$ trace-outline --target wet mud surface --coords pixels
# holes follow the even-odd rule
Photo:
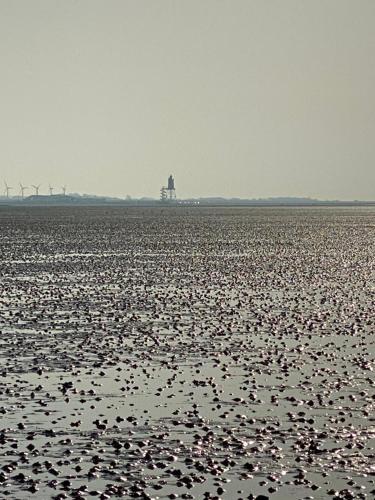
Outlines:
[[[374,498],[374,383],[375,209],[251,209],[31,208],[0,209],[0,497],[15,499],[112,498],[333,499]]]

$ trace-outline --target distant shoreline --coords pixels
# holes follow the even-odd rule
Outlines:
[[[61,199],[47,200],[0,200],[0,207],[4,208],[21,207],[70,207],[96,207],[143,207],[174,208],[225,207],[287,207],[294,208],[303,207],[307,208],[322,207],[368,207],[375,206],[375,201],[308,201],[304,200],[288,201],[258,200],[260,201],[246,200],[182,200],[175,202],[162,202],[155,200],[110,200],[90,198],[82,198],[65,200]]]

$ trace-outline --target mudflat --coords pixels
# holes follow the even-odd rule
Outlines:
[[[40,498],[226,498],[323,499],[372,498],[374,494],[374,382],[375,208],[122,208],[88,207],[10,208],[0,207],[0,496],[17,499]]]

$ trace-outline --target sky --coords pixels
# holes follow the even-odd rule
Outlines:
[[[182,198],[212,196],[252,198],[280,196],[304,196],[322,199],[375,200],[375,0],[0,0],[0,178],[15,188],[12,194],[17,194],[19,181],[27,186],[42,183],[41,193],[47,192],[48,184],[55,186],[57,193],[65,183],[69,192],[138,197],[159,197],[160,188],[171,173],[175,176],[177,196]]]

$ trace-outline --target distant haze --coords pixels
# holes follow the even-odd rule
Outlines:
[[[174,173],[178,197],[223,196],[229,197],[308,196],[324,199],[375,199],[375,0],[0,0],[0,50],[1,72],[0,95],[0,177],[13,186],[43,183],[41,191],[47,192],[48,183],[58,187],[67,183],[68,191],[123,196],[159,196],[159,189],[170,173]]]

